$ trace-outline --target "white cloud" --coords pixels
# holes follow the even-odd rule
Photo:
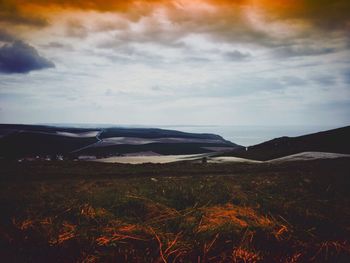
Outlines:
[[[0,122],[84,122],[139,124],[245,124],[275,125],[286,124],[332,124],[336,121],[343,123],[350,120],[349,108],[350,94],[348,83],[343,81],[349,56],[345,45],[346,39],[339,37],[329,39],[317,33],[305,38],[305,32],[298,32],[300,25],[292,27],[252,16],[249,19],[260,19],[255,28],[251,20],[244,21],[242,30],[228,28],[226,24],[214,28],[205,24],[197,29],[193,20],[202,21],[201,14],[209,12],[215,19],[215,11],[203,9],[194,17],[183,16],[178,24],[171,24],[171,18],[178,12],[157,12],[134,22],[120,15],[108,13],[84,12],[65,15],[48,27],[32,34],[22,35],[33,42],[56,66],[55,70],[35,72],[25,76],[6,76],[0,80],[0,94],[7,94],[0,97],[1,103]],[[66,27],[74,16],[76,33],[67,35]],[[278,33],[286,28],[290,30],[282,36]],[[336,109],[337,102],[341,106],[336,110],[329,110],[332,104]],[[272,32],[266,32],[266,27],[273,28]],[[79,30],[79,25],[83,25],[82,34]]]

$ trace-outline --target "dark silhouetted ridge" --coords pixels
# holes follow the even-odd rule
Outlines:
[[[241,148],[225,155],[227,155],[263,161],[282,157],[303,152],[311,151],[318,152],[326,152],[335,153],[350,154],[350,126],[340,128],[297,137],[281,137],[256,145],[248,147],[248,150]]]

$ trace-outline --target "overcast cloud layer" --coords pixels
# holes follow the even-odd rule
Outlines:
[[[341,126],[350,124],[350,1],[346,0],[293,0],[278,1],[266,0],[207,0],[99,1],[31,0],[5,0],[0,2],[0,123],[99,123],[156,125],[175,124],[200,125],[326,125]]]

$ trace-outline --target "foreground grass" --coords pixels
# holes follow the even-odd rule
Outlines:
[[[274,165],[253,165],[239,164],[203,165],[186,163],[163,165],[123,165],[63,162],[18,164],[1,162],[2,172],[0,179],[0,255],[3,262],[350,262],[350,196],[349,159],[334,160]]]

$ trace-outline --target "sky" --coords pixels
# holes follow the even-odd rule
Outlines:
[[[311,125],[344,126],[350,124],[350,0],[150,0],[69,0],[0,0],[0,123],[94,123],[160,125]]]

